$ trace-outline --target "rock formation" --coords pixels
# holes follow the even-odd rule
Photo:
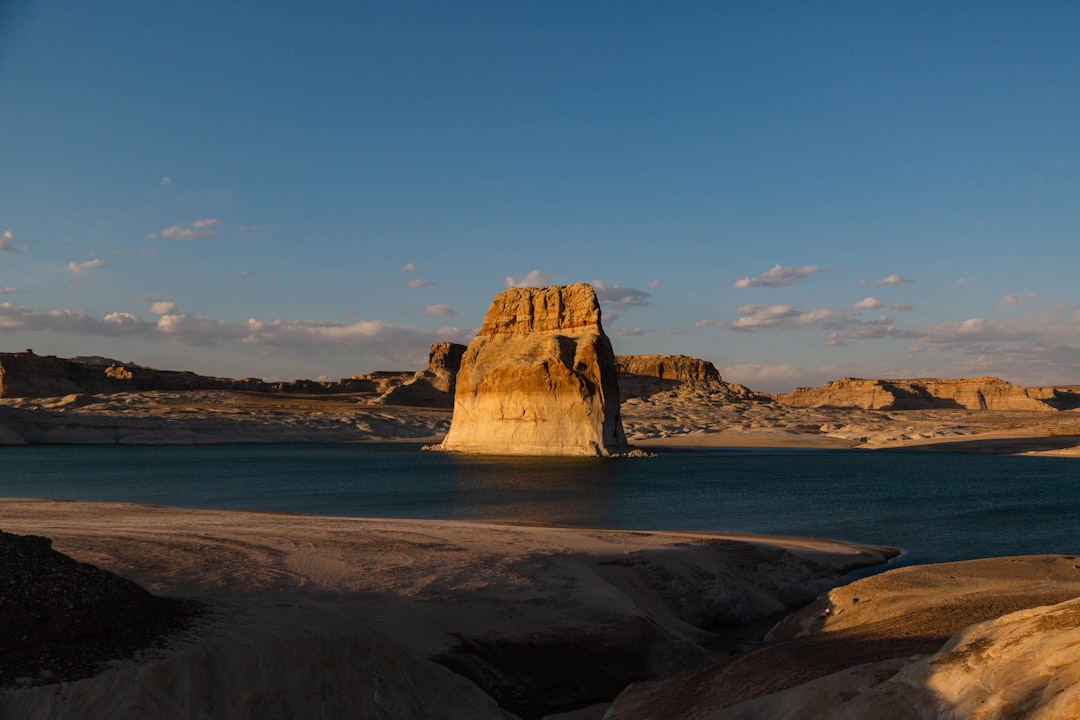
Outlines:
[[[881,380],[850,378],[826,383],[822,388],[797,388],[793,393],[775,396],[780,403],[800,407],[845,407],[875,410],[907,410],[940,409],[1052,411],[1054,407],[1020,387],[995,377],[982,377],[951,380],[929,379]]]
[[[707,361],[683,355],[641,355],[637,356],[615,356],[616,364],[619,374],[620,399],[625,400],[632,397],[645,397],[656,393],[674,389],[687,382],[721,383],[721,377],[713,364]]]
[[[457,375],[460,368],[461,360],[466,347],[460,344],[449,342],[432,344],[429,353],[428,369],[418,372],[407,381],[384,392],[376,401],[382,404],[433,407],[452,407]]]
[[[451,429],[438,449],[460,452],[535,455],[609,455],[625,452],[628,448],[620,419],[618,382],[614,354],[601,325],[601,310],[593,287],[584,283],[543,288],[518,288],[505,291],[493,300],[480,330],[463,355],[457,381]]]

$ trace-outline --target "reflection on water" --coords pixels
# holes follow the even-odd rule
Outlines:
[[[0,496],[56,498],[363,517],[495,520],[626,529],[720,531],[812,536],[899,547],[907,551],[901,563],[1032,553],[1080,554],[1080,460],[1052,458],[1020,458],[970,454],[748,449],[666,452],[655,458],[524,458],[420,452],[418,444],[355,445],[252,445],[157,447],[111,446],[37,446],[0,449]]]
[[[450,455],[443,471],[445,482],[456,490],[447,509],[452,516],[464,519],[502,520],[601,527],[613,526],[617,521],[613,511],[623,462],[644,462],[640,459],[612,458],[540,458]]]

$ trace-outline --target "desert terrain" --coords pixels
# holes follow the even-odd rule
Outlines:
[[[1079,716],[1080,558],[1069,556],[1020,557],[887,569],[896,550],[811,539],[682,532],[641,532],[468,522],[351,519],[0,498],[0,530],[8,583],[0,588],[0,633],[18,648],[0,653],[0,718],[243,718],[338,717],[632,720],[675,718],[1074,718]],[[723,382],[709,364],[678,355],[618,359],[623,395],[618,414],[628,443],[643,449],[738,446],[954,451],[1080,457],[1080,413],[1073,406],[1075,388],[1022,389],[993,378],[953,381],[842,381],[775,397]],[[167,382],[185,387],[122,389],[135,380],[154,386],[155,376],[111,368],[109,378],[77,386],[87,368],[61,378],[37,375],[29,388],[63,387],[65,394],[34,391],[0,398],[0,445],[330,442],[440,442],[451,428],[453,375],[433,351],[429,370],[268,389],[174,373]],[[106,608],[122,607],[96,590],[120,586],[140,632],[105,627]],[[849,583],[847,571],[877,566],[886,572]],[[147,607],[173,608],[144,617]]]
[[[438,442],[448,432],[452,412],[447,408],[384,404],[371,394],[270,394],[250,391],[190,390],[0,399],[0,444],[47,443],[107,443],[170,444],[244,442],[384,442],[391,441]],[[974,410],[960,409],[893,410],[824,407],[808,408],[752,400],[732,401],[726,394],[707,385],[690,384],[646,397],[624,399],[620,410],[627,440],[641,447],[732,446],[850,448],[868,449],[905,447],[1010,453],[1035,453],[1080,457],[1080,413],[1073,411]]]

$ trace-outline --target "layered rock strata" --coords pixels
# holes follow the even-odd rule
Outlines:
[[[984,377],[949,380],[931,379],[881,380],[850,378],[829,382],[820,388],[797,388],[793,393],[774,396],[783,404],[801,407],[844,407],[874,410],[908,410],[941,409],[1051,411],[1056,408],[1021,387],[995,377]]]
[[[382,404],[448,408],[452,406],[456,383],[456,378],[466,346],[451,341],[432,344],[429,353],[428,368],[418,372],[409,380],[386,391],[376,401]]]
[[[494,298],[479,332],[464,353],[457,379],[453,416],[449,432],[438,449],[471,453],[538,455],[613,455],[628,449],[620,417],[619,391],[614,352],[601,325],[601,310],[594,289],[586,283],[564,286],[510,289]]]

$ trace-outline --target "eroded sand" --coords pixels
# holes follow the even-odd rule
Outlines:
[[[200,644],[216,637],[231,637],[230,644],[215,643],[213,653],[228,653],[228,647],[257,647],[257,657],[278,656],[272,638],[312,628],[304,646],[323,647],[322,633],[335,626],[350,637],[369,631],[427,662],[432,657],[483,684],[484,689],[520,715],[537,717],[563,705],[577,706],[609,700],[631,680],[666,675],[698,664],[716,654],[706,646],[735,642],[732,628],[789,612],[842,581],[840,575],[850,568],[883,562],[890,553],[884,549],[808,539],[696,533],[614,531],[482,523],[324,518],[278,514],[188,510],[132,505],[0,499],[0,527],[9,532],[50,536],[56,550],[134,580],[157,594],[204,599],[214,609],[205,625],[186,647],[182,675],[188,679]],[[226,673],[218,680],[200,676],[200,687],[243,681]],[[217,662],[242,668],[256,661],[222,657]],[[130,664],[122,684],[130,693],[137,687]],[[57,700],[47,688],[35,688],[39,703]],[[91,681],[84,681],[83,695],[104,692]]]

